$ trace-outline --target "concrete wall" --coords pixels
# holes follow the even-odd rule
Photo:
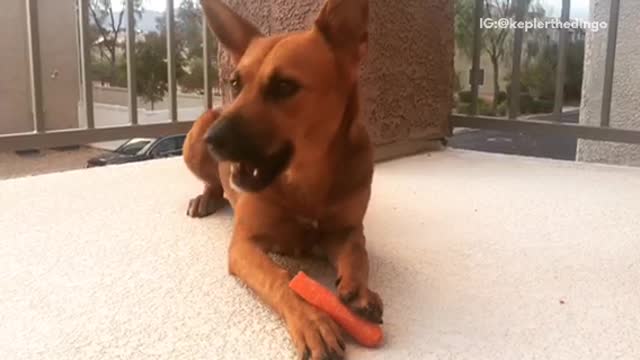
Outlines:
[[[79,97],[79,88],[75,14],[74,9],[74,0],[38,0],[40,42],[44,120],[47,129],[58,129],[76,127],[78,123],[76,110]],[[25,0],[3,0],[2,10],[0,16],[0,133],[23,132],[33,130],[30,98],[31,94],[29,75],[28,48]]]
[[[611,120],[611,127],[640,130],[640,36],[640,22],[637,17],[640,12],[640,1],[633,0],[629,1],[621,1],[620,19],[614,80]],[[588,31],[585,54],[585,65],[580,123],[597,126],[600,122],[601,102],[604,77],[607,37],[607,30],[594,33]],[[578,145],[577,158],[582,161],[599,162],[640,166],[640,146],[581,140]],[[608,21],[610,0],[591,0],[591,11],[594,21]]]
[[[363,110],[373,141],[378,145],[400,144],[420,140],[442,138],[448,133],[452,99],[454,45],[453,32],[453,0],[406,0],[400,1],[370,0],[370,37],[369,56],[362,75]],[[229,4],[260,28],[265,33],[271,34],[307,28],[315,19],[324,0],[228,0]],[[220,59],[222,78],[226,78],[232,69],[226,56],[223,52]],[[228,89],[223,89],[223,97],[227,99]]]

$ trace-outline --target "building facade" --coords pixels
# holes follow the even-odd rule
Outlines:
[[[42,101],[45,129],[60,129],[78,127],[77,111],[79,98],[79,77],[76,11],[75,0],[37,0],[39,49],[41,57],[40,66],[42,89]],[[31,107],[30,67],[29,61],[26,0],[3,0],[0,18],[0,134],[26,132],[33,130],[33,119]]]

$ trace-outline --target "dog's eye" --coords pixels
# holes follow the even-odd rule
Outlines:
[[[270,81],[270,82],[267,88],[266,95],[267,99],[274,101],[284,100],[293,96],[300,90],[300,85],[296,82],[292,80],[286,79],[277,78]]]
[[[230,83],[229,83],[231,88],[232,94],[233,97],[237,97],[242,90],[243,85],[239,77],[235,76],[235,77],[231,79]]]

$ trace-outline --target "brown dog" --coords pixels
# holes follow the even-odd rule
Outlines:
[[[284,318],[299,354],[304,358],[323,359],[341,359],[345,354],[341,331],[331,319],[302,300],[288,288],[290,274],[271,260],[267,252],[298,256],[321,249],[337,270],[337,291],[342,300],[357,312],[373,321],[382,322],[382,303],[379,296],[368,288],[369,267],[363,231],[363,219],[368,205],[373,172],[372,148],[365,128],[359,119],[358,88],[359,65],[367,50],[368,0],[328,0],[312,28],[308,31],[267,37],[235,13],[220,0],[201,0],[210,27],[231,56],[236,68],[230,82],[235,98],[225,109],[209,111],[196,122],[185,143],[184,158],[190,170],[206,184],[204,192],[189,203],[188,214],[193,217],[206,216],[223,206],[226,198],[235,210],[235,226],[229,250],[229,271],[244,282]]]

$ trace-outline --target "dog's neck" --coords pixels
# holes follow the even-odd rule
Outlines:
[[[300,157],[294,158],[289,170],[294,173],[307,173],[314,174],[314,170],[325,171],[326,169],[342,162],[341,160],[349,156],[353,146],[362,141],[362,135],[360,130],[357,125],[359,121],[360,107],[358,84],[355,82],[349,91],[342,115],[342,120],[335,134],[330,141],[316,151],[307,153],[304,157]]]
[[[357,84],[354,84],[350,92],[342,115],[343,119],[333,139],[324,149],[303,158],[294,158],[293,162],[280,179],[278,187],[281,194],[285,194],[290,204],[297,208],[309,206],[314,209],[320,209],[335,197],[345,195],[355,187],[368,185],[372,164],[369,139],[365,128],[360,122],[359,96]],[[305,214],[313,218],[314,214]],[[332,178],[330,182],[326,180]]]

